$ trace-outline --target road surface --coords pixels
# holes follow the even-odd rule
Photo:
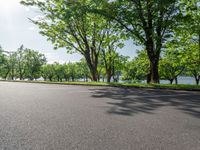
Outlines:
[[[0,82],[0,150],[200,150],[200,92],[170,91],[171,90],[129,89],[106,87],[76,86],[23,83]]]

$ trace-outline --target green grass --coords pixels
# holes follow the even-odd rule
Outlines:
[[[194,85],[178,84],[179,85],[171,84],[150,84],[134,83],[113,83],[97,82],[57,82],[41,81],[9,81],[12,82],[17,82],[32,83],[36,83],[49,84],[53,84],[70,85],[77,85],[94,86],[108,86],[117,87],[132,88],[130,87],[139,88],[146,88],[161,89],[165,89],[182,90],[191,90],[200,91],[200,86]],[[4,81],[6,80],[2,80],[0,81]]]

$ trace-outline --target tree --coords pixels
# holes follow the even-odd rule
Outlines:
[[[189,44],[188,44],[187,48],[187,52],[186,52],[188,56],[186,60],[187,64],[186,66],[187,72],[187,74],[194,77],[197,85],[199,85],[200,79],[200,64],[199,60],[200,62],[199,55],[199,48],[197,43],[191,43]]]
[[[5,55],[3,54],[3,50],[1,46],[0,47],[0,65],[2,65],[3,64],[5,59]]]
[[[172,84],[175,79],[176,84],[178,84],[177,77],[181,74],[182,74],[186,67],[185,59],[184,59],[186,55],[185,56],[185,52],[181,49],[180,48],[176,49],[175,47],[170,47],[166,50],[168,51],[165,51],[164,56],[161,60],[160,65],[160,70],[161,78],[169,80],[171,84]]]
[[[117,26],[123,33],[126,32],[128,37],[132,38],[136,44],[143,45],[147,53],[150,64],[149,81],[147,82],[159,83],[159,74],[158,70],[160,54],[162,49],[165,42],[169,37],[171,33],[171,29],[175,26],[175,18],[178,12],[178,0],[111,0],[105,0],[100,2],[98,0],[97,3],[103,3],[104,7],[105,8],[99,9],[88,5],[90,11],[100,14],[107,17],[115,22]]]
[[[25,70],[26,77],[30,79],[31,80],[39,78],[41,74],[41,67],[46,63],[46,59],[44,55],[36,51],[29,49],[25,49],[24,54],[26,69],[25,68],[26,72]]]
[[[55,75],[55,69],[53,64],[47,64],[43,66],[42,67],[42,72],[41,70],[42,74],[41,74],[44,79],[45,80],[49,79],[47,80],[52,81],[53,81],[53,79]]]
[[[109,41],[112,42],[111,38],[106,34],[108,31],[108,26],[109,22],[99,15],[90,14],[84,9],[80,9],[80,6],[83,6],[83,4],[88,4],[92,1],[86,0],[69,1],[63,0],[50,0],[45,2],[33,0],[25,0],[20,3],[27,5],[33,5],[38,7],[45,16],[42,20],[34,21],[33,19],[32,22],[39,26],[42,35],[47,36],[50,41],[54,44],[55,48],[66,47],[67,51],[71,53],[77,52],[84,56],[91,73],[92,80],[97,82],[98,78],[98,71],[97,71],[99,59],[100,52],[104,47],[105,43],[107,43],[109,37]],[[95,3],[92,4],[98,7]]]
[[[83,59],[81,59],[80,62],[77,62],[77,72],[79,73],[79,77],[83,79],[84,79],[84,81],[88,82],[88,78],[92,78],[90,76],[89,69],[85,60]]]
[[[1,69],[0,73],[1,77],[3,77],[5,79],[11,76],[12,79],[14,79],[15,71],[15,64],[16,62],[15,55],[7,51],[4,51],[2,47],[0,47],[0,69]]]
[[[62,82],[62,81],[64,77],[64,72],[63,65],[62,65],[57,62],[56,61],[53,65],[55,70],[55,77],[58,82]]]
[[[141,51],[137,51],[137,56],[132,60],[126,63],[126,64],[123,70],[123,80],[134,81],[134,82],[137,81],[145,80],[145,79],[148,74],[148,73],[150,66],[148,59],[147,59],[148,57],[145,51],[146,50],[139,50]]]
[[[75,63],[70,63],[69,61],[68,65],[69,69],[69,75],[72,82],[74,82],[77,77],[77,64]]]
[[[180,2],[181,4],[179,16],[179,24],[178,28],[175,28],[175,32],[177,37],[180,39],[185,41],[184,44],[181,44],[181,47],[185,47],[183,48],[186,49],[187,56],[188,56],[186,60],[187,60],[187,71],[188,75],[190,75],[194,76],[197,85],[199,84],[200,78],[200,9],[199,0],[195,0],[189,1],[185,0],[181,0]]]
[[[4,66],[6,59],[6,55],[2,52],[4,52],[2,47],[0,45],[0,75],[2,72],[2,70]]]
[[[115,63],[118,58],[121,57],[116,51],[118,47],[122,48],[124,46],[119,39],[120,38],[113,33],[109,31],[107,32],[108,36],[112,39],[112,42],[108,41],[108,43],[106,43],[104,48],[102,49],[101,53],[101,57],[103,64],[104,68],[105,66],[105,71],[107,79],[107,82],[111,82],[111,78],[115,75],[115,71],[116,63]],[[109,35],[110,34],[112,35]]]
[[[69,65],[65,63],[63,66],[64,76],[65,81],[69,81],[70,79],[70,74]]]
[[[26,66],[25,59],[24,53],[25,55],[24,50],[25,50],[23,45],[21,45],[19,49],[18,48],[17,52],[15,52],[16,54],[16,71],[18,75],[20,80],[22,80],[26,77],[24,76],[25,74],[26,69],[25,71],[26,67],[25,69]]]

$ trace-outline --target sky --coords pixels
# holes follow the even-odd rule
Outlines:
[[[27,48],[33,49],[38,51],[44,54],[47,58],[48,63],[59,62],[59,63],[72,62],[79,61],[82,57],[81,55],[77,54],[68,54],[66,53],[66,49],[62,48],[63,49],[54,50],[51,42],[47,41],[46,37],[43,36],[39,34],[39,29],[33,23],[32,24],[28,18],[32,18],[36,17],[41,14],[35,9],[26,7],[20,4],[20,0],[0,0],[0,44],[4,50],[9,51],[16,51],[22,44]],[[123,49],[119,50],[120,54],[131,57],[132,59],[136,54],[136,50],[140,48],[132,44],[133,42],[130,40],[125,42],[125,46]]]

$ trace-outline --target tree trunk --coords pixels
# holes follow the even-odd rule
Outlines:
[[[158,68],[159,64],[160,50],[159,48],[155,49],[154,42],[152,36],[151,29],[150,31],[151,27],[148,32],[146,34],[147,41],[146,42],[146,46],[147,54],[149,59],[150,65],[150,70],[149,74],[147,78],[147,83],[160,83],[159,73]],[[160,48],[162,47],[160,46],[159,46]]]
[[[73,83],[75,80],[74,76],[72,74],[71,79]]]
[[[179,78],[175,77],[175,82],[176,86],[178,83],[178,79]]]
[[[98,75],[97,70],[90,70],[90,71],[92,75],[92,81],[98,82],[96,81],[98,81]]]
[[[112,73],[111,75],[111,70],[107,70],[106,72],[107,76],[107,82],[110,83],[111,81]]]
[[[97,69],[98,61],[97,60],[94,62],[92,62],[89,54],[85,54],[85,58],[91,74],[91,80],[97,82],[98,80],[98,73]]]
[[[196,80],[196,85],[199,85],[199,78],[194,80]]]
[[[111,81],[111,76],[108,76],[107,78],[107,82],[110,83]]]
[[[90,72],[92,76],[90,77],[92,77],[92,81],[93,81],[97,82],[98,80],[98,75],[97,66],[93,66],[93,65],[88,63],[88,66],[90,70]]]
[[[160,83],[159,73],[158,69],[159,61],[159,57],[153,56],[155,57],[151,57],[150,62],[150,83]]]
[[[151,81],[151,73],[148,73],[147,76],[147,83],[148,85]]]
[[[200,77],[199,75],[195,74],[194,73],[195,82],[196,80],[196,85],[199,85]]]
[[[102,79],[104,83],[105,81],[105,77],[103,75]]]
[[[88,81],[88,76],[86,74],[85,79],[87,83]]]
[[[175,79],[171,79],[169,80],[171,85],[172,83],[173,85],[173,80]]]

